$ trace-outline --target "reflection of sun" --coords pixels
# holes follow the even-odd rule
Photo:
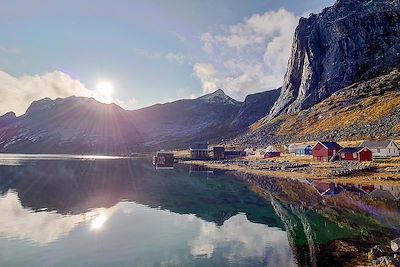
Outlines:
[[[93,219],[91,223],[91,229],[94,230],[98,230],[102,228],[107,219],[105,215],[106,214],[100,214],[100,215]]]
[[[95,98],[99,101],[105,103],[111,103],[113,100],[112,96],[113,92],[113,86],[110,82],[104,81],[100,81],[96,86],[96,96]]]

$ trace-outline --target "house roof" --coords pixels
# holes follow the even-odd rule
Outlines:
[[[385,140],[381,141],[377,140],[370,140],[368,141],[364,141],[361,146],[364,146],[372,149],[385,148],[389,146],[389,144],[393,141],[389,140]]]
[[[319,143],[323,145],[325,148],[330,149],[338,149],[342,148],[338,143],[334,142],[318,142],[317,144]]]
[[[208,150],[208,144],[194,144],[190,146],[190,149],[193,150]]]
[[[365,147],[347,147],[342,149],[338,152],[341,153],[358,153],[362,151]]]

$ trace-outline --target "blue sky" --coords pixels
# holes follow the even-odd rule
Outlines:
[[[231,96],[240,100],[247,94],[271,89],[277,87],[281,84],[294,30],[299,18],[312,12],[318,12],[323,8],[333,4],[334,0],[279,1],[265,0],[188,0],[85,1],[14,0],[1,2],[0,23],[2,27],[0,41],[0,70],[9,79],[5,82],[0,81],[0,90],[4,90],[5,84],[14,84],[16,90],[25,90],[26,83],[19,84],[22,75],[43,75],[58,71],[80,81],[86,89],[95,90],[99,81],[107,81],[113,85],[113,98],[127,108],[133,109],[156,103],[198,96],[221,87]],[[46,93],[45,85],[37,98]],[[41,89],[40,82],[36,82],[37,88]],[[53,89],[51,96],[57,95]]]

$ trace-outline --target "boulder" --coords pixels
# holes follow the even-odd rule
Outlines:
[[[391,241],[391,249],[395,252],[400,252],[400,237],[398,238],[397,238]]]

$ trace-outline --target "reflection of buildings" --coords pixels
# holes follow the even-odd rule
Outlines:
[[[197,165],[190,165],[189,170],[189,175],[194,174],[214,174],[214,171],[209,169],[207,166]]]
[[[331,183],[316,181],[311,181],[309,184],[322,196],[336,195],[345,192],[349,192],[369,195],[374,197],[395,200],[400,200],[400,186],[392,186],[380,185],[376,186],[372,185],[360,185],[337,183]]]

